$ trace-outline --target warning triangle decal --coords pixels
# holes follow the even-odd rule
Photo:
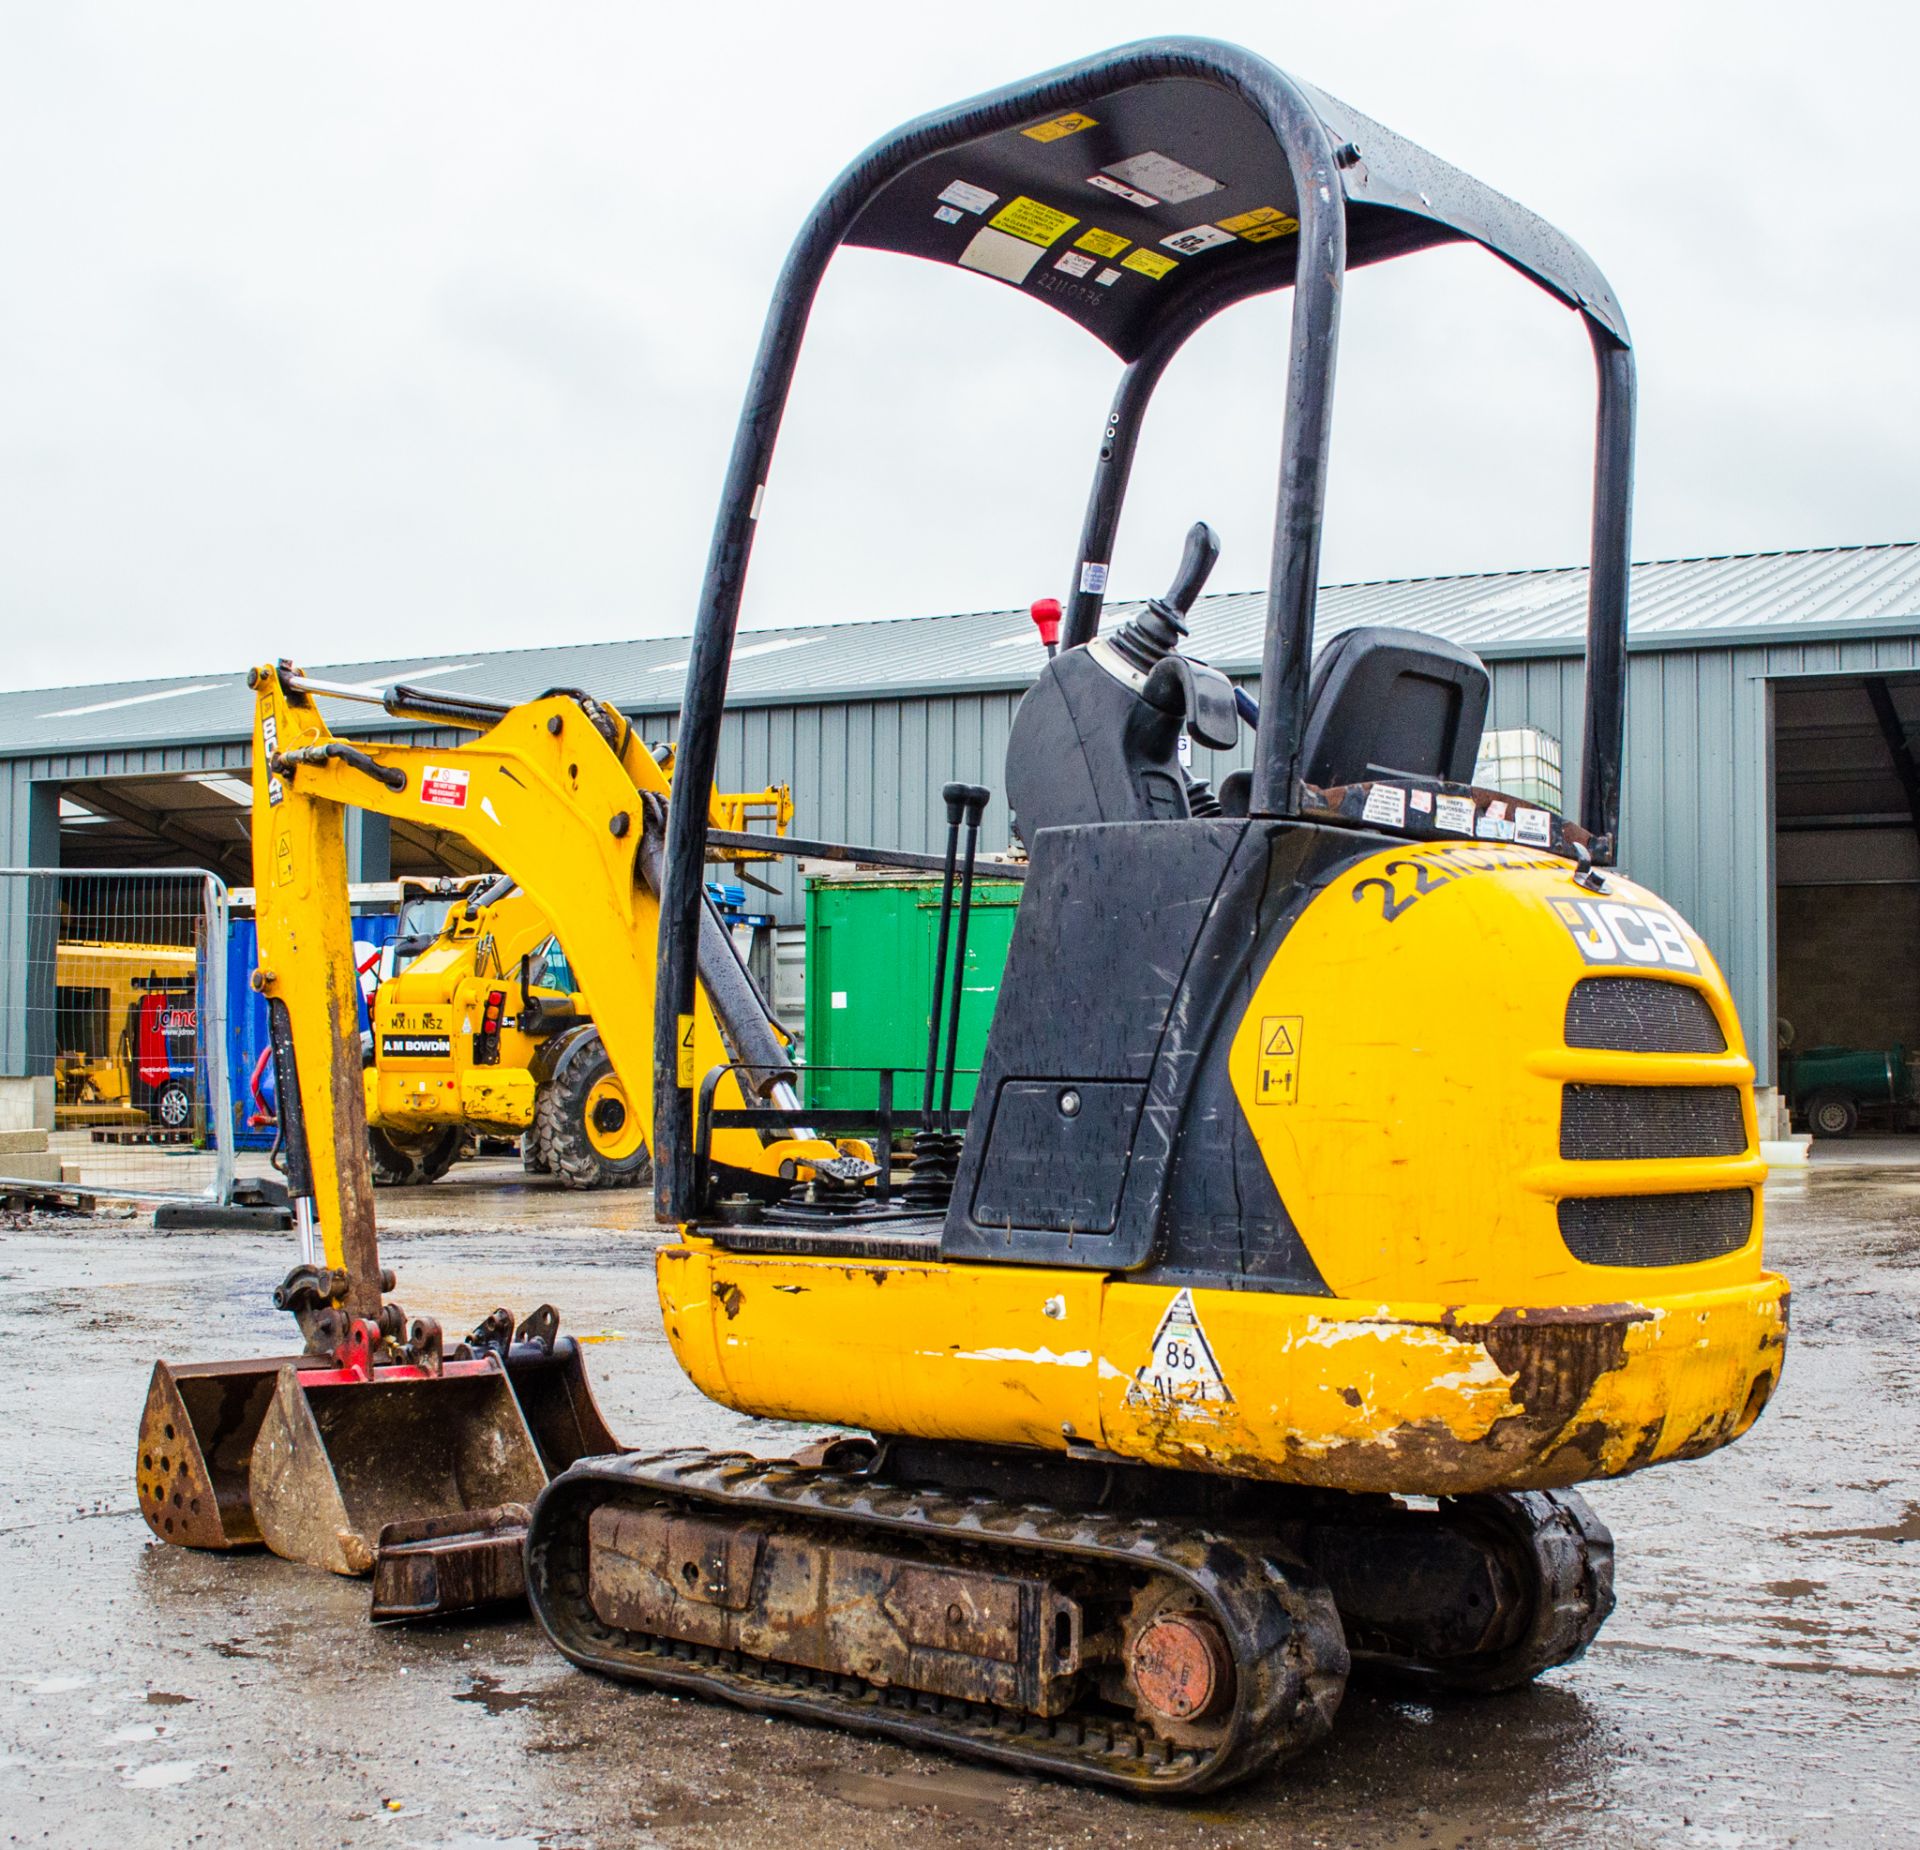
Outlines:
[[[1233,1400],[1202,1328],[1189,1289],[1182,1288],[1173,1298],[1155,1331],[1149,1360],[1137,1371],[1126,1398],[1129,1405],[1166,1404],[1229,1404]]]
[[[1287,1029],[1286,1018],[1269,1018],[1267,1035],[1263,1043],[1262,1052],[1268,1055],[1285,1055],[1295,1052],[1294,1043]]]

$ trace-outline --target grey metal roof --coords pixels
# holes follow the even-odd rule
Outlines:
[[[1920,543],[1893,544],[1647,562],[1633,567],[1630,624],[1634,647],[1646,649],[1920,631]],[[1040,659],[1035,633],[1024,610],[744,631],[736,648],[730,698],[734,704],[792,704],[1024,686]],[[1490,658],[1577,651],[1584,631],[1586,570],[1556,568],[1328,586],[1320,592],[1318,639],[1369,623],[1444,634]],[[0,693],[0,756],[239,739],[251,729],[251,704],[242,672]],[[511,701],[557,686],[582,686],[637,716],[678,710],[688,641],[683,637],[302,666],[321,676],[378,689],[398,679]],[[1204,596],[1193,613],[1193,652],[1234,673],[1258,668],[1265,611],[1264,591]],[[376,709],[361,709],[345,725],[364,733],[390,723]],[[1141,606],[1118,601],[1107,610],[1110,624]]]

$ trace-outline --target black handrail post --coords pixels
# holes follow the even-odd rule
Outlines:
[[[1580,822],[1596,840],[1596,859],[1607,865],[1617,862],[1624,751],[1636,375],[1632,348],[1588,318],[1598,377],[1590,570],[1586,646],[1586,689],[1581,770]]]
[[[883,1206],[891,1203],[894,1120],[894,1069],[885,1066],[879,1073],[879,1110],[881,1141],[878,1156],[879,1168],[875,1180],[875,1200]]]
[[[1268,114],[1293,169],[1299,200],[1299,249],[1291,314],[1280,476],[1260,692],[1261,721],[1256,738],[1250,808],[1255,815],[1293,814],[1300,767],[1317,592],[1321,527],[1329,457],[1339,314],[1346,267],[1346,215],[1330,139],[1318,115],[1300,105],[1296,94],[1289,134]]]

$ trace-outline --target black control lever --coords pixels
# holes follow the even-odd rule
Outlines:
[[[1151,670],[1142,690],[1144,700],[1161,711],[1184,713],[1187,732],[1200,744],[1218,750],[1230,750],[1238,740],[1239,720],[1235,688],[1227,676],[1214,666],[1177,654],[1168,654]]]
[[[1220,545],[1218,537],[1205,521],[1197,521],[1189,530],[1180,564],[1172,584],[1165,596],[1153,601],[1169,609],[1177,617],[1184,618],[1204,587],[1219,557]]]
[[[964,819],[966,832],[955,941],[954,966],[949,995],[947,1042],[940,1104],[943,1133],[952,1134],[952,1106],[965,969],[966,950],[981,821],[992,794],[986,787],[966,786],[964,800]]]

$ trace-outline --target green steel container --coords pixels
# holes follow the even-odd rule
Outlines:
[[[878,1103],[877,1068],[895,1068],[895,1106],[919,1106],[928,1035],[941,886],[939,878],[840,878],[816,876],[808,880],[806,902],[805,1101],[820,1109],[870,1109]],[[970,1107],[1003,972],[1021,889],[1019,882],[977,878],[970,918],[954,1092],[955,1107]]]

